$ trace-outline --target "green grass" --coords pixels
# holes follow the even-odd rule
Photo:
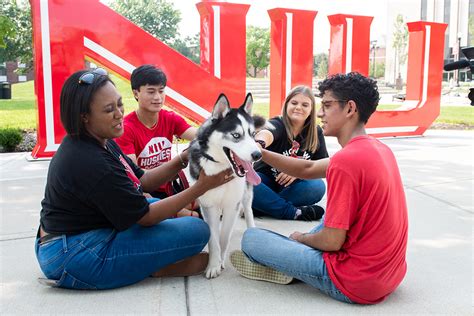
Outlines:
[[[35,103],[33,80],[25,83],[20,83],[12,85],[12,100],[0,100],[0,128],[8,128],[6,127],[19,128],[25,130],[32,130],[36,128],[37,113]],[[456,124],[461,124],[470,126],[474,126],[474,107],[466,106],[442,106],[440,115],[436,121],[437,123]],[[136,109],[137,105],[135,100],[131,92],[129,82],[119,77],[112,75],[112,78],[122,96],[125,107],[125,113],[128,113]],[[268,118],[268,103],[255,103],[253,110],[254,114],[258,114]],[[398,105],[379,105],[379,109],[393,109],[398,107]]]
[[[441,108],[440,115],[436,121],[436,122],[440,123],[455,124],[462,124],[472,126],[474,126],[474,106],[446,106]]]
[[[11,100],[0,100],[0,128],[18,128],[24,130],[31,130],[36,129],[37,112],[35,108],[33,100],[25,100],[21,101]]]

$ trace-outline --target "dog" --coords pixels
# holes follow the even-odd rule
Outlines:
[[[196,138],[191,142],[189,149],[189,172],[192,179],[196,181],[202,168],[207,175],[213,175],[231,167],[234,172],[234,179],[216,188],[210,190],[198,198],[201,208],[202,215],[210,228],[209,253],[209,262],[204,274],[208,279],[218,277],[225,267],[227,249],[235,221],[242,208],[245,218],[247,227],[255,227],[251,205],[253,197],[253,185],[260,184],[260,178],[253,169],[253,162],[260,160],[262,156],[261,151],[254,141],[255,127],[251,114],[253,103],[252,95],[248,93],[243,104],[238,108],[231,108],[227,98],[223,93],[219,96],[213,109],[211,117],[204,122],[197,132]]]

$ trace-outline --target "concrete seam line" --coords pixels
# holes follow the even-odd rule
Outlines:
[[[191,316],[189,300],[189,277],[187,276],[184,277],[185,296],[186,312],[187,316]]]
[[[452,203],[441,199],[437,197],[424,192],[419,190],[415,188],[410,188],[413,190],[421,194],[425,195],[438,201],[465,212],[472,215],[473,213],[471,210],[467,209],[465,209]]]

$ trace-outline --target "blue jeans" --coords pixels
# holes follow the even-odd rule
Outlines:
[[[264,174],[259,172],[262,182],[258,185],[254,187],[254,196],[252,206],[254,210],[279,219],[295,219],[296,207],[315,204],[321,200],[325,193],[326,188],[323,180],[319,179],[304,180],[300,179],[295,180],[290,186],[286,187],[280,185],[276,182],[274,177],[270,177]]]
[[[147,198],[149,197],[146,198],[146,199],[149,204],[151,204],[155,202],[160,201],[160,198],[152,197]]]
[[[290,239],[284,236],[268,230],[255,228],[250,228],[245,231],[242,240],[242,250],[247,256],[252,261],[275,269],[304,282],[337,300],[343,302],[352,303],[351,300],[338,290],[330,278],[323,257],[323,253],[320,251]],[[322,223],[311,231],[314,232],[322,229],[323,225]]]
[[[35,245],[36,254],[40,267],[47,278],[57,280],[57,287],[76,289],[104,289],[117,288],[138,282],[146,278],[163,267],[199,253],[206,245],[210,236],[208,225],[200,219],[192,217],[183,217],[163,221],[153,226],[146,227],[136,224],[124,231],[120,232],[111,228],[98,229],[75,235],[61,235],[39,245],[37,237]]]

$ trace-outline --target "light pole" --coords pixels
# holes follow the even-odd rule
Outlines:
[[[457,33],[458,37],[457,46],[458,44],[457,51],[457,60],[460,61],[461,59],[461,41],[462,33],[460,32]],[[459,82],[460,78],[460,74],[461,70],[459,68],[457,71],[457,75],[456,86],[458,87],[460,86]]]
[[[373,52],[373,78],[377,77],[376,76],[376,64],[375,59],[376,51],[377,45],[376,47],[377,41],[378,40],[373,40],[370,42],[372,46],[371,45]]]

